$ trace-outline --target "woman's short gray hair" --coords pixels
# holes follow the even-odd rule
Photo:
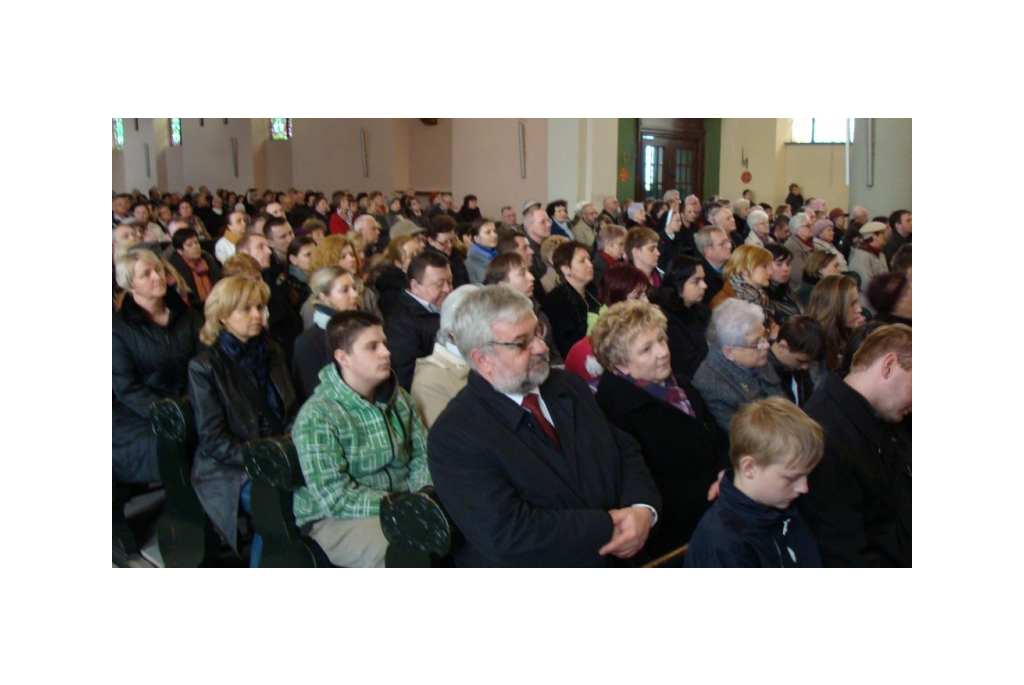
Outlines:
[[[707,332],[708,343],[713,347],[735,346],[740,347],[746,345],[746,337],[750,332],[763,330],[764,324],[764,310],[754,303],[733,298],[728,298],[714,309]]]
[[[746,220],[747,220],[748,225],[752,226],[761,222],[769,222],[768,214],[761,210],[753,210],[748,215]]]
[[[532,301],[521,293],[501,284],[481,287],[467,294],[455,311],[451,329],[458,348],[464,359],[472,365],[470,350],[485,348],[493,339],[492,325],[499,322],[515,323],[534,315]]]
[[[452,329],[456,312],[463,299],[471,293],[483,287],[475,284],[466,284],[457,288],[448,294],[442,305],[440,316],[440,324],[438,332],[436,336],[436,341],[442,345],[450,340],[454,342],[455,338]]]

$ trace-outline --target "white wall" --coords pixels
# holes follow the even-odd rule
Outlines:
[[[581,200],[599,203],[607,195],[614,195],[616,191],[616,167],[618,124],[617,119],[548,119],[548,191],[546,196],[548,200],[562,198],[568,202],[571,216],[574,205]]]
[[[547,191],[544,197],[539,199],[544,202],[558,198],[566,200],[571,210],[580,194],[580,181],[581,137],[584,127],[581,119],[561,118],[548,119],[548,176]]]
[[[136,118],[123,118],[124,134],[124,149],[120,151],[113,150],[112,175],[112,188],[119,192],[126,192],[136,188],[146,192],[152,185],[158,185],[157,176],[156,153],[153,141],[153,119],[138,118],[139,130],[135,130]],[[149,163],[147,175],[147,154]]]
[[[898,209],[912,210],[912,118],[897,119],[874,119],[874,183],[872,187],[867,186],[867,162],[868,152],[867,119],[856,119],[853,150],[851,156],[851,205],[861,205],[867,208],[870,216],[889,214]]]
[[[604,196],[615,196],[617,189],[618,119],[613,118],[588,119],[587,140],[586,151],[589,162],[583,185],[583,194],[579,199],[585,199],[595,203],[600,211]]]

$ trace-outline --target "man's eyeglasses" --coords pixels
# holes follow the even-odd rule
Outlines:
[[[485,344],[489,345],[512,348],[522,351],[528,348],[532,343],[534,338],[538,338],[543,339],[547,333],[547,327],[543,324],[538,324],[532,337],[524,341],[523,340],[510,342],[490,341]]]
[[[733,242],[731,241],[724,241],[721,243],[712,243],[712,247],[717,248],[723,247],[726,246],[733,247]]]

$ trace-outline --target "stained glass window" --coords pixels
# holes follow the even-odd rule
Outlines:
[[[292,118],[270,118],[270,125],[271,140],[287,140],[291,138],[292,134]]]
[[[792,118],[791,143],[846,143],[847,122],[850,121],[849,133],[851,143],[853,139],[853,132],[852,119],[848,120],[844,118]]]
[[[124,150],[124,137],[123,118],[112,118],[113,126],[113,143],[116,150]]]
[[[180,146],[182,143],[182,139],[181,118],[169,118],[170,132],[170,144],[173,146]]]

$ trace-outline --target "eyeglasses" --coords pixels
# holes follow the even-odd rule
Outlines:
[[[485,344],[496,346],[518,349],[520,351],[527,349],[532,343],[534,338],[543,339],[547,333],[547,329],[545,325],[541,323],[536,327],[532,337],[527,340],[523,341],[506,342],[490,341]]]
[[[768,349],[770,346],[769,340],[766,336],[761,336],[753,345],[731,346],[737,349],[753,349],[757,350],[764,349]]]
[[[723,246],[733,247],[733,242],[731,241],[725,241],[721,243],[712,243],[712,247],[716,248],[725,247]]]

